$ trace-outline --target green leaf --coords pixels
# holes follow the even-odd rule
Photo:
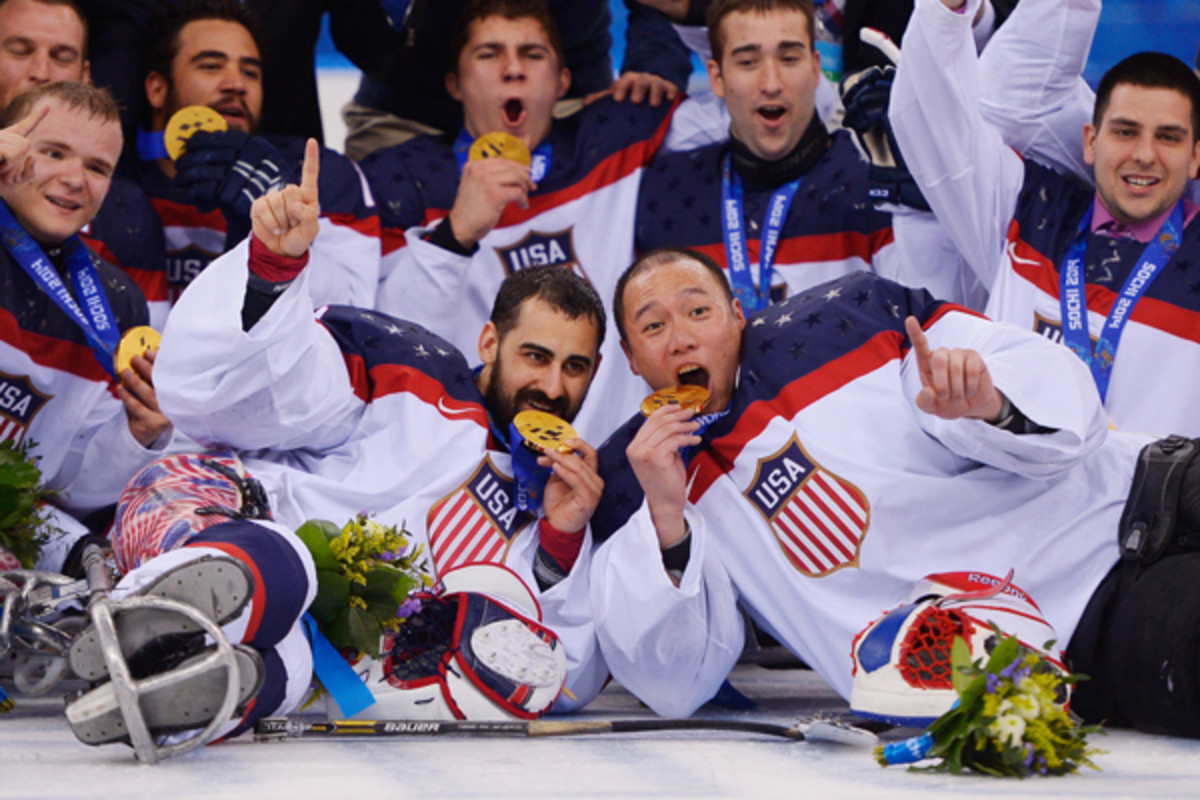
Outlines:
[[[338,562],[329,545],[329,539],[326,526],[333,524],[322,520],[309,520],[296,531],[296,535],[300,538],[312,555],[317,571],[338,569]]]
[[[335,618],[340,614],[345,612],[349,605],[350,589],[350,582],[346,577],[335,572],[323,571],[318,571],[317,576],[318,581],[317,594],[309,610],[319,624]],[[327,637],[332,640],[332,636],[326,633]]]
[[[997,645],[991,653],[985,668],[987,672],[997,674],[1015,660],[1019,653],[1019,644],[1016,638],[1011,636],[1005,636]]]
[[[969,684],[971,679],[967,671],[971,663],[969,646],[961,636],[955,636],[952,644],[951,657],[953,686],[956,693],[961,697]]]
[[[381,635],[378,622],[369,612],[359,608],[351,608],[348,617],[349,644],[358,650],[373,657],[378,657],[380,652],[380,641]]]

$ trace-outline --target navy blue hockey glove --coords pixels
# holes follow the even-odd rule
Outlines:
[[[247,236],[250,229],[250,210],[254,201],[269,191],[298,181],[275,146],[262,137],[249,135],[241,131],[198,132],[188,140],[186,152],[176,161],[177,174],[173,182],[181,192],[185,201],[205,212],[220,208],[228,223],[227,247]]]
[[[870,158],[869,179],[871,184],[870,195],[878,203],[884,202],[904,205],[924,211],[930,210],[928,204],[905,164],[893,135],[888,117],[888,106],[895,73],[894,67],[872,66],[843,78],[841,92],[844,111],[843,125],[854,132],[862,148]]]

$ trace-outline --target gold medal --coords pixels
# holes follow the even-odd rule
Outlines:
[[[507,158],[528,167],[531,163],[531,155],[529,150],[521,140],[514,136],[504,132],[497,131],[485,134],[476,139],[468,151],[469,160],[498,157]]]
[[[690,385],[680,385],[661,389],[648,396],[641,402],[640,409],[644,416],[649,416],[661,407],[668,405],[677,405],[690,409],[695,413],[700,413],[711,396],[705,387]]]
[[[215,110],[206,106],[193,105],[185,107],[173,114],[167,123],[164,133],[164,143],[167,151],[172,160],[177,160],[186,150],[187,138],[200,131],[214,132],[227,130],[228,126],[224,118]]]
[[[546,452],[552,450],[565,454],[573,452],[572,448],[565,444],[567,439],[577,438],[577,433],[570,424],[550,413],[533,410],[527,410],[518,413],[514,418],[513,423],[529,447],[537,452]]]
[[[132,358],[140,355],[144,356],[148,352],[152,351],[156,352],[159,347],[161,336],[157,330],[148,326],[137,326],[130,329],[123,334],[118,345],[115,358],[115,365],[118,376],[126,369],[131,369]]]

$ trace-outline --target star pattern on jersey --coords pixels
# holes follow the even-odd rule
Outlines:
[[[386,326],[385,330],[389,333],[396,336],[403,336],[403,330],[398,326],[393,323]]]
[[[778,327],[783,327],[789,324],[792,320],[792,316],[790,312],[788,313],[782,313],[774,320],[774,324]]]
[[[414,354],[420,358],[429,358],[432,354],[427,350],[423,344],[419,343],[413,347]]]

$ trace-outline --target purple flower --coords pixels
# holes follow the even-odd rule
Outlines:
[[[1035,749],[1032,743],[1026,743],[1025,747],[1027,754],[1024,764],[1027,769],[1031,769],[1032,767],[1035,756]]]
[[[986,690],[988,694],[995,694],[999,688],[1000,684],[1000,678],[994,674],[988,673],[986,677],[987,686]]]
[[[420,607],[420,601],[415,598],[409,597],[399,607],[395,616],[398,618],[405,619],[413,615]]]

